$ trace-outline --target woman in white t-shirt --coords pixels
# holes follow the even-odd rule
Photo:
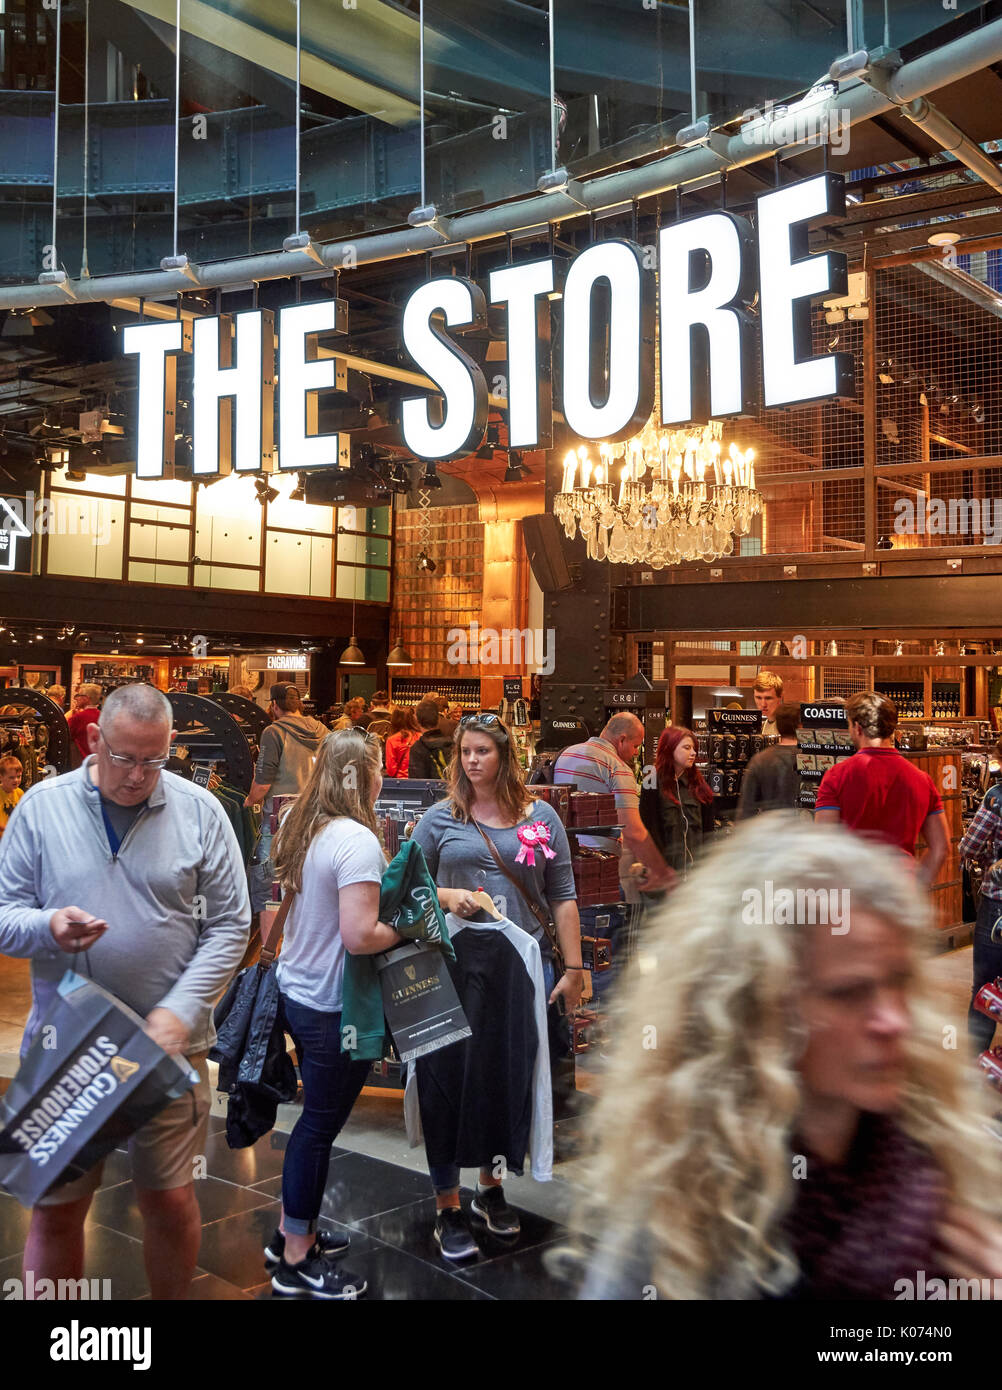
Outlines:
[[[297,894],[287,919],[277,973],[284,1023],[295,1043],[303,1085],[303,1111],[290,1136],[283,1167],[282,1225],[265,1254],[276,1265],[271,1287],[278,1295],[350,1300],[365,1291],[365,1281],[330,1263],[330,1257],[346,1249],[347,1240],[315,1229],[326,1185],[331,1146],[347,1119],[365,1081],[370,1065],[341,1052],[342,983],[345,953],[374,955],[400,943],[398,933],[378,920],[380,885],[386,862],[377,834],[374,805],[382,784],[380,739],[356,728],[333,732],[322,744],[308,784],[283,821],[274,843],[273,858],[283,894]]]

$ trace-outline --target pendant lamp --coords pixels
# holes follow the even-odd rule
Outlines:
[[[358,645],[355,630],[355,603],[353,599],[353,608],[352,631],[349,645],[342,653],[339,659],[339,665],[349,665],[364,666],[367,662]]]

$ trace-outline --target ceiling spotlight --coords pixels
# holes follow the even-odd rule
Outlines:
[[[136,645],[144,645],[144,638],[141,636],[137,636],[136,641]]]
[[[305,475],[300,471],[296,476],[296,485],[289,494],[289,500],[305,501]]]
[[[436,571],[437,565],[435,561],[429,557],[425,551],[420,551],[417,557],[417,570],[432,573]]]
[[[503,482],[508,483],[521,481],[529,475],[529,471],[524,464],[520,452],[513,450],[508,453],[508,461]]]
[[[442,483],[437,473],[437,468],[435,462],[427,462],[421,481],[421,486],[430,489],[441,489]]]
[[[270,503],[277,499],[280,495],[279,491],[270,485],[265,477],[258,477],[254,483],[257,499],[262,504],[266,501]]]
[[[928,243],[933,246],[952,246],[961,240],[960,233],[950,230],[942,230],[930,234],[927,239]]]
[[[68,481],[81,482],[86,481],[86,474],[83,470],[67,468],[65,476]]]

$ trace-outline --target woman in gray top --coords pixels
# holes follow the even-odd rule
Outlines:
[[[539,941],[550,1003],[560,1000],[569,1011],[578,1006],[583,984],[580,925],[568,841],[563,825],[549,804],[535,800],[526,786],[507,730],[496,714],[486,713],[462,719],[448,774],[449,796],[421,817],[412,837],[422,847],[443,910],[471,919],[483,912],[474,894],[484,889],[508,918]],[[436,1238],[446,1258],[463,1259],[478,1251],[460,1208],[458,1171],[431,1172],[437,1200]],[[486,1219],[492,1232],[514,1235],[519,1231],[518,1215],[504,1201],[499,1178],[483,1168],[473,1209]],[[553,956],[547,935],[528,904],[532,903],[552,918],[565,964],[564,974],[556,981]],[[484,836],[492,841],[503,864],[519,888],[500,869]]]

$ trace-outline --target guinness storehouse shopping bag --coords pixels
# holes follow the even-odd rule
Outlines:
[[[409,943],[375,958],[382,994],[385,1019],[392,1035],[395,1048],[402,1062],[408,1062],[473,1035],[442,952],[438,947]]]
[[[174,1100],[197,1083],[198,1075],[185,1060],[169,1056],[145,1032],[142,1019],[104,988],[70,970],[64,975],[53,1003],[42,1018],[33,1042],[0,1105],[0,1187],[28,1207],[51,1189],[82,1175]]]

